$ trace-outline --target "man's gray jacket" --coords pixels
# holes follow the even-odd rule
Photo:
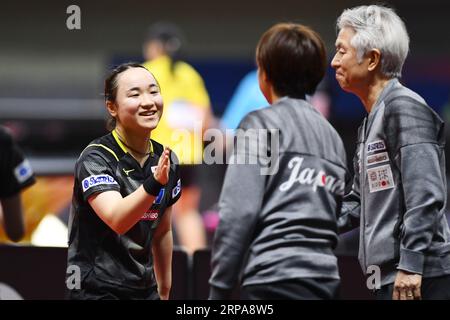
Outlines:
[[[398,269],[431,277],[450,274],[450,234],[444,211],[446,204],[446,187],[444,141],[444,123],[419,95],[401,85],[397,79],[392,79],[386,86],[369,114],[364,120],[359,129],[357,151],[354,158],[355,173],[352,190],[344,199],[342,215],[338,222],[341,232],[360,226],[359,260],[364,273],[371,264],[381,268],[381,285],[393,283]]]

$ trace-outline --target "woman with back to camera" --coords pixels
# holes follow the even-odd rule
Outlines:
[[[212,269],[210,299],[228,299],[238,279],[241,286],[241,297],[248,299],[327,299],[336,298],[339,285],[338,263],[333,251],[337,241],[337,216],[341,205],[346,174],[346,158],[343,144],[338,134],[322,115],[305,99],[305,94],[312,94],[325,74],[326,66],[326,55],[323,42],[318,34],[308,27],[296,24],[277,24],[263,34],[257,46],[256,55],[260,88],[269,103],[270,107],[251,112],[241,121],[238,130],[236,147],[226,173],[219,204],[220,222],[215,235],[212,257]],[[270,129],[278,129],[278,141],[275,133],[272,137],[263,134]],[[275,169],[265,171],[268,160],[274,160],[269,165]],[[268,151],[260,154],[254,150]],[[249,141],[240,144],[240,139]],[[248,159],[246,163],[239,162]]]
[[[81,270],[81,282],[79,286],[70,285],[68,277],[69,298],[76,299],[168,299],[171,286],[171,268],[173,244],[171,226],[171,207],[181,195],[181,182],[178,176],[177,158],[169,149],[150,139],[151,133],[157,126],[163,110],[163,103],[158,83],[154,76],[145,68],[138,64],[129,63],[121,65],[112,71],[105,81],[105,97],[107,110],[111,117],[109,125],[112,131],[106,135],[94,140],[84,149],[76,163],[74,189],[69,230],[68,267],[75,266]]]

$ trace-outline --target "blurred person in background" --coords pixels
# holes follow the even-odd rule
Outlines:
[[[256,49],[259,85],[270,107],[254,111],[245,116],[238,127],[237,142],[227,169],[219,203],[220,221],[214,238],[209,299],[229,299],[238,279],[241,287],[241,297],[245,299],[337,299],[339,284],[338,260],[332,251],[337,243],[337,217],[342,201],[347,173],[345,152],[342,140],[334,129],[327,121],[306,99],[306,94],[311,95],[325,74],[327,64],[324,43],[318,34],[310,28],[296,24],[277,24],[263,34]],[[264,131],[273,128],[279,129],[279,135],[259,138]],[[262,163],[269,163],[279,169],[264,175]],[[255,148],[264,152],[255,155]],[[240,138],[249,142],[239,143]],[[266,158],[271,153],[271,159]]]
[[[364,273],[368,272],[368,266],[378,266],[381,273],[381,282],[376,293],[377,299],[450,299],[450,231],[445,215],[445,205],[447,200],[444,145],[445,141],[443,121],[427,104],[423,98],[400,83],[401,71],[409,50],[409,37],[404,23],[394,10],[384,6],[372,5],[345,9],[337,21],[338,36],[336,42],[336,52],[331,64],[336,72],[336,79],[343,90],[355,94],[361,101],[368,114],[359,128],[357,150],[354,159],[355,172],[352,190],[345,199],[339,225],[342,232],[360,226],[359,259]]]
[[[9,239],[15,242],[20,241],[23,237],[25,233],[25,228],[22,205],[21,195],[21,191],[35,183],[35,179],[33,171],[28,161],[24,157],[22,152],[11,136],[4,128],[0,127],[0,218],[0,225],[2,225]]]
[[[105,94],[106,106],[110,116],[109,125],[110,133],[91,142],[82,153],[76,163],[74,190],[69,227],[68,267],[75,266],[80,268],[81,276],[80,288],[74,288],[69,291],[69,297],[73,299],[144,299],[153,300],[169,298],[172,281],[172,256],[173,244],[171,224],[172,206],[181,196],[181,181],[178,175],[178,161],[175,154],[150,137],[160,121],[163,110],[163,101],[158,84],[154,76],[143,65],[129,63],[121,65],[112,71],[105,81]]]
[[[211,124],[213,117],[210,105],[210,100],[202,78],[194,68],[187,63],[181,60],[181,51],[185,41],[183,34],[176,25],[166,22],[160,22],[150,26],[143,48],[143,54],[146,61],[143,65],[151,71],[158,80],[165,103],[163,115],[157,129],[151,134],[155,139],[174,150],[180,159],[180,174],[183,180],[183,194],[180,200],[174,207],[174,218],[175,236],[179,243],[191,254],[196,250],[205,248],[207,244],[205,229],[199,210],[201,191],[199,186],[200,172],[200,167],[203,157],[203,133]]]
[[[268,106],[267,100],[266,100],[259,87],[257,72],[257,70],[252,70],[246,74],[239,83],[228,104],[221,119],[221,125],[226,129],[236,129],[243,118],[249,113],[262,108]],[[319,84],[313,96],[307,97],[310,102],[324,117],[329,118],[330,114],[330,98],[328,92],[327,84],[324,78]]]
[[[244,78],[240,81],[224,111],[221,121],[222,126],[226,129],[236,129],[243,118],[250,112],[268,106],[267,100],[266,100],[259,87],[257,72],[257,70],[252,70],[244,76]]]

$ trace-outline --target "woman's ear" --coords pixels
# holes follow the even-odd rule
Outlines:
[[[271,85],[270,81],[269,81],[266,73],[262,68],[258,68],[258,73],[257,71],[258,76],[259,86],[261,91],[268,102],[271,103]]]
[[[368,55],[369,60],[368,71],[374,71],[380,64],[381,66],[381,53],[379,49],[373,49],[368,53],[369,57]]]
[[[115,118],[117,115],[117,107],[115,103],[107,99],[106,104],[107,109],[111,116]]]

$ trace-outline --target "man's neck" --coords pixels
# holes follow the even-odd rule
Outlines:
[[[364,91],[359,94],[357,94],[362,102],[367,112],[369,114],[376,103],[380,95],[387,84],[391,79],[385,78],[386,77],[380,78],[378,77],[373,79],[373,80],[367,87]]]

